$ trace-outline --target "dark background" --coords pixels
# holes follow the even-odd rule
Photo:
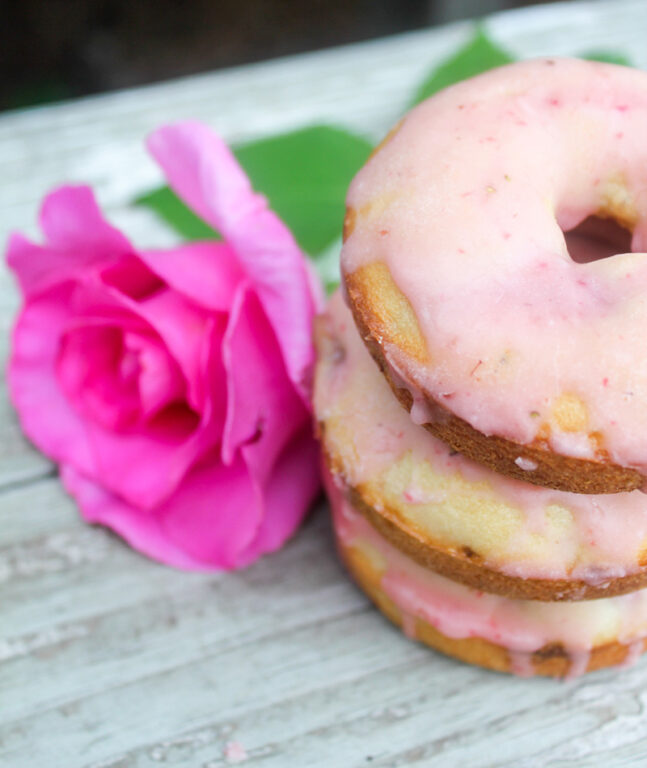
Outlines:
[[[15,108],[141,84],[288,54],[369,39],[533,3],[513,0],[0,0],[2,11],[0,25],[0,109]]]

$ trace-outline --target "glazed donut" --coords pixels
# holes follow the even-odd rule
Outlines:
[[[629,664],[637,660],[647,647],[647,588],[617,597],[573,603],[551,603],[515,600],[470,589],[423,568],[405,556],[376,531],[342,496],[328,475],[327,488],[333,512],[333,521],[340,555],[357,583],[389,619],[400,626],[407,635],[455,658],[495,670],[526,676],[540,675],[562,677],[573,677],[603,667]]]
[[[647,354],[643,354],[647,306],[647,73],[628,68],[576,60],[545,59],[509,65],[446,89],[412,110],[356,176],[349,189],[341,261],[346,294],[361,334],[402,404],[411,412],[412,419],[468,457],[500,472],[532,483],[578,493],[613,493],[641,488],[647,477]]]
[[[385,539],[421,566],[472,588],[516,599],[549,601],[582,600],[622,594],[647,585],[647,496],[639,491],[606,495],[581,495],[535,486],[496,473],[450,450],[447,445],[416,426],[395,399],[366,350],[339,293],[332,296],[325,315],[318,318],[315,336],[317,351],[314,387],[314,409],[328,470],[343,493]]]

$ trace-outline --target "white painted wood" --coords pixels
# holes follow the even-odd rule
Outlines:
[[[146,561],[105,531],[82,524],[49,465],[21,436],[2,387],[0,401],[0,765],[15,768],[152,768],[159,765],[211,768],[228,765],[224,747],[232,740],[244,745],[248,764],[275,768],[389,766],[448,766],[538,768],[545,766],[643,766],[647,763],[647,662],[621,673],[601,672],[574,683],[512,679],[453,662],[408,641],[386,623],[347,580],[335,558],[325,509],[321,507],[296,538],[281,552],[238,574],[185,574]],[[34,233],[38,201],[47,189],[64,180],[91,182],[111,217],[140,244],[166,244],[175,237],[149,213],[130,207],[132,197],[161,180],[142,148],[142,136],[161,122],[191,116],[206,120],[232,142],[317,121],[340,123],[376,139],[395,120],[422,73],[453,50],[470,32],[464,24],[336,49],[0,117],[0,238],[14,227]],[[647,2],[640,0],[543,5],[497,16],[487,21],[491,34],[519,55],[572,54],[596,47],[622,50],[647,69]],[[0,270],[0,360],[6,357],[7,335],[19,298],[5,269]]]

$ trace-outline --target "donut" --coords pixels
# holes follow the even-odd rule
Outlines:
[[[341,491],[390,544],[425,568],[470,587],[511,598],[545,601],[581,600],[617,595],[647,586],[647,496],[639,491],[601,495],[581,495],[537,486],[496,473],[454,451],[414,423],[396,401],[361,340],[349,311],[338,292],[330,298],[326,314],[318,318],[315,337],[317,352],[314,385],[314,410],[327,467]]]
[[[328,475],[327,485],[332,507],[335,533],[340,555],[355,581],[387,618],[401,627],[406,635],[459,660],[498,671],[528,676],[574,677],[603,667],[632,664],[647,649],[647,588],[620,596],[580,602],[552,603],[512,599],[486,593],[458,584],[421,567],[390,544],[342,495]]]
[[[583,494],[620,493],[644,487],[647,476],[647,354],[643,354],[647,304],[647,73],[620,66],[567,59],[542,59],[509,65],[448,88],[412,109],[354,178],[348,192],[341,265],[346,296],[364,341],[411,419],[464,455],[500,473],[538,485]]]

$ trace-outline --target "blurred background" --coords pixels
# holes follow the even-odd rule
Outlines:
[[[485,14],[535,3],[511,0],[2,0],[2,23],[0,27],[0,110],[12,109],[122,88],[304,51],[340,45]]]

